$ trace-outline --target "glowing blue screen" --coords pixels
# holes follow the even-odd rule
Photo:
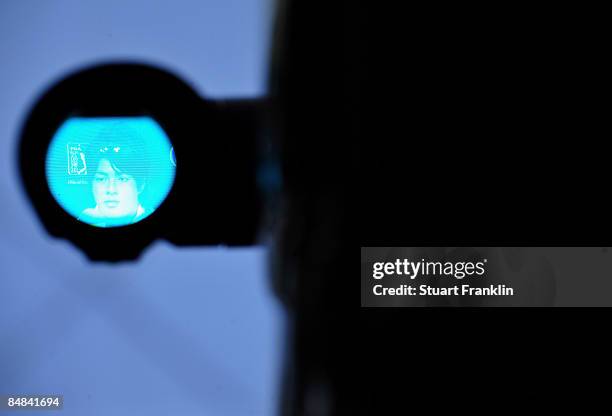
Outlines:
[[[102,118],[70,118],[63,123],[51,140],[46,159],[46,176],[51,193],[63,209],[77,219],[96,227],[112,227],[128,225],[142,220],[154,212],[166,198],[172,186],[175,176],[176,162],[172,145],[164,130],[150,117],[106,117]]]

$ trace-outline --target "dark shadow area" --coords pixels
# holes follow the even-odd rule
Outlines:
[[[610,240],[608,199],[609,157],[601,141],[606,119],[600,97],[608,91],[603,70],[603,11],[555,4],[471,5],[412,6],[397,15],[370,5],[364,17],[363,49],[368,52],[358,116],[362,146],[359,199],[361,217],[356,223],[361,247],[434,247],[452,249],[470,246],[607,246]],[[368,414],[401,414],[423,407],[435,412],[555,411],[561,403],[585,404],[600,400],[597,374],[606,364],[610,343],[604,340],[602,330],[610,319],[609,309],[523,308],[361,308],[360,331],[364,399]]]

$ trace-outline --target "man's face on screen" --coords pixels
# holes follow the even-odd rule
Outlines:
[[[97,168],[93,181],[93,193],[97,206],[99,215],[103,217],[117,218],[122,217],[135,216],[139,205],[137,185],[135,179],[130,175],[114,169],[108,159],[102,159]]]

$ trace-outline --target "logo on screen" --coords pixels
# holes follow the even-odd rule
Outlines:
[[[87,167],[86,163],[85,154],[82,149],[80,143],[67,143],[68,169],[68,175],[87,175]]]

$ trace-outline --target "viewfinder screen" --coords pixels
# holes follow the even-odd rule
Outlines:
[[[97,227],[113,227],[129,225],[142,220],[153,213],[164,201],[171,189],[175,178],[176,161],[172,144],[163,129],[151,117],[105,117],[101,118],[71,118],[65,121],[51,140],[46,159],[46,177],[51,193],[64,210],[78,220]]]

